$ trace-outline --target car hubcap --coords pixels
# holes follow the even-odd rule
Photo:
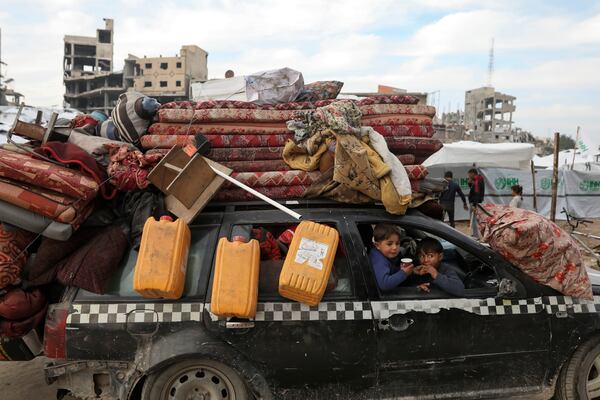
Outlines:
[[[590,368],[588,374],[587,389],[588,399],[600,398],[600,356],[597,356]]]
[[[175,376],[166,386],[163,399],[174,400],[235,400],[235,395],[231,381],[221,372],[214,368],[197,366],[196,368],[189,368]]]

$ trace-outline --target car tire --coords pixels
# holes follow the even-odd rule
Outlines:
[[[555,393],[555,400],[590,400],[600,398],[600,338],[595,338],[578,347],[572,356],[562,368],[558,380]]]
[[[187,360],[172,365],[149,376],[144,384],[141,399],[146,400],[178,400],[190,398],[198,398],[232,400],[249,400],[247,387],[241,377],[236,371],[222,363],[213,360],[205,359],[203,360]]]

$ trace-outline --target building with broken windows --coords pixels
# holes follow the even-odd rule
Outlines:
[[[492,87],[483,87],[471,90],[465,92],[465,103],[464,122],[465,128],[470,134],[473,140],[485,143],[506,142],[514,142],[512,127],[513,122],[512,115],[516,108],[514,104],[516,97],[498,92]]]
[[[124,60],[123,71],[113,71],[114,23],[112,19],[105,19],[105,29],[97,29],[95,37],[65,35],[64,40],[64,80],[65,88],[64,101],[71,107],[86,113],[99,110],[109,115],[120,94],[128,90],[134,90],[155,98],[160,102],[189,99],[190,83],[194,81],[207,81],[207,52],[195,45],[182,46],[179,54],[174,57],[137,57],[131,54]]]

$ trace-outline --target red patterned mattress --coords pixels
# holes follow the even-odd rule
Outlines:
[[[28,155],[0,149],[0,176],[16,182],[22,182],[30,185],[60,193],[70,197],[88,200],[95,197],[100,186],[91,178],[75,170],[69,169],[43,160],[35,159]]]
[[[0,180],[0,200],[14,205],[60,222],[78,226],[92,211],[92,207],[87,207],[90,203],[91,199],[83,200],[78,200],[60,193],[55,192],[23,183]]]
[[[189,124],[185,123],[154,123],[148,128],[148,133],[154,135],[194,135],[198,133],[207,135],[212,134],[226,134],[230,135],[239,134],[262,134],[266,135],[285,134],[291,133],[284,122],[266,123],[252,123],[248,122],[242,123],[227,123],[222,123]]]
[[[433,136],[435,132],[433,126],[429,125],[376,125],[371,127],[383,136],[411,137],[424,137],[429,138]]]
[[[300,113],[304,113],[304,110],[285,110],[218,108],[214,109],[166,109],[160,109],[158,113],[160,122],[198,123],[215,122],[278,122],[291,120]],[[386,116],[413,116],[418,117],[413,124],[431,124],[431,119],[435,113],[435,108],[430,106],[422,105],[386,104],[369,105],[361,106],[361,111],[363,111],[363,121],[373,117]],[[376,123],[383,126],[386,123]],[[389,123],[392,124],[401,124],[399,123]]]
[[[294,134],[290,134],[284,135],[204,135],[211,144],[213,148],[226,148],[249,147],[273,147],[284,146],[288,140],[292,138]],[[141,137],[141,144],[144,149],[159,148],[169,148],[179,144],[181,146],[193,143],[193,136],[185,135],[145,135]]]
[[[297,102],[283,103],[272,105],[259,105],[249,102],[229,100],[188,101],[179,101],[166,103],[160,106],[161,109],[220,109],[224,108],[239,109],[258,109],[281,110],[292,110],[313,109],[331,104],[332,103],[341,99],[330,99],[328,100],[322,100],[311,102]],[[419,100],[413,96],[395,95],[381,96],[363,98],[355,102],[359,106],[375,104],[416,104]]]
[[[302,198],[309,186],[303,186],[297,185],[295,186],[261,187],[257,187],[256,191],[276,200],[288,200]],[[223,201],[227,202],[232,201],[247,201],[258,200],[258,198],[242,189],[236,188],[232,188],[230,189],[222,189],[217,192],[214,198],[215,201]]]
[[[362,126],[396,125],[432,125],[432,119],[430,116],[418,115],[383,114],[381,115],[371,115],[362,117],[361,122]]]
[[[394,153],[398,152],[401,153],[409,153],[417,155],[430,155],[436,152],[443,147],[443,143],[439,139],[410,137],[399,137],[388,136],[384,137],[390,151]]]

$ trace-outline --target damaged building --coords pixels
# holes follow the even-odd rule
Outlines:
[[[465,92],[465,108],[464,119],[465,129],[472,135],[472,139],[484,143],[509,142],[515,141],[513,137],[512,126],[513,123],[512,116],[516,109],[514,103],[516,97],[498,92],[492,87],[483,87],[471,90]]]
[[[64,99],[66,105],[86,113],[100,111],[109,114],[116,102],[120,94],[128,90],[134,90],[153,97],[161,102],[188,99],[191,81],[207,81],[207,52],[195,45],[182,46],[179,54],[173,57],[137,57],[131,54],[125,59],[122,71],[114,71],[113,49],[114,45],[114,20],[105,18],[105,28],[96,30],[96,36],[83,36],[65,35],[64,40],[64,56],[63,60],[65,92]]]

